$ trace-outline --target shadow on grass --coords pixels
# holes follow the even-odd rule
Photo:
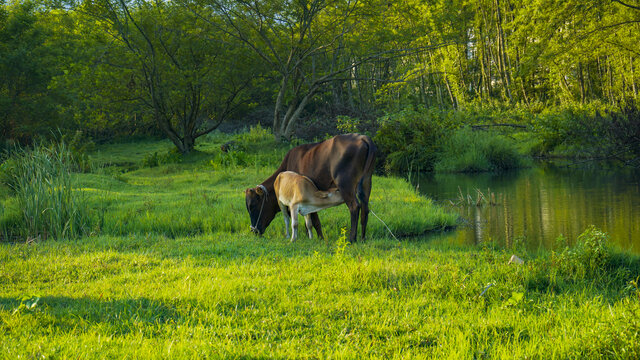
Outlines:
[[[255,319],[257,310],[265,316],[268,309],[274,305],[269,297],[260,299],[246,295],[204,304],[195,300],[179,300],[167,301],[145,298],[121,299],[108,299],[83,297],[77,298],[62,296],[27,297],[19,299],[0,297],[0,313],[6,321],[1,322],[3,332],[9,335],[24,336],[25,330],[29,336],[71,334],[91,334],[91,336],[124,337],[131,335],[142,335],[147,338],[179,338],[187,331],[187,338],[205,336],[210,340],[219,337],[226,340],[243,341],[261,341],[268,337],[272,341],[285,340],[287,336],[274,335],[274,331],[267,326],[245,329],[247,319]],[[233,349],[233,358],[244,357],[242,349]],[[3,312],[7,312],[9,316],[4,316]],[[271,324],[279,328],[280,324]]]
[[[7,311],[13,316],[32,316],[37,322],[40,329],[54,329],[65,332],[71,332],[79,328],[83,330],[95,326],[107,327],[106,333],[120,336],[141,331],[150,335],[159,330],[159,326],[170,323],[178,324],[187,322],[188,313],[179,313],[173,305],[160,301],[143,298],[133,299],[111,300],[49,296],[42,297],[26,297],[21,299],[7,298],[0,298],[0,309]]]

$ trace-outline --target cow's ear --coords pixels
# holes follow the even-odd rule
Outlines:
[[[257,187],[255,190],[255,191],[257,194],[257,195],[261,196],[265,193],[264,192],[261,187]],[[255,189],[250,189],[253,190]]]
[[[245,190],[245,194],[253,193],[256,191],[252,188],[248,188]]]

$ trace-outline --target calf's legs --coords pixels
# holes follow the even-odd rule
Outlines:
[[[291,220],[292,235],[290,241],[293,242],[297,239],[297,235],[298,217],[298,205],[291,205],[290,208],[291,214],[290,212]]]
[[[285,224],[285,236],[287,239],[290,235],[289,232],[289,228],[291,220],[291,216],[289,212],[289,208],[287,207],[283,204],[279,202],[278,204],[283,215],[284,220]]]

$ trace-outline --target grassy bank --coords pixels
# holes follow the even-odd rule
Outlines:
[[[82,203],[75,212],[83,215],[82,233],[86,236],[101,235],[155,234],[172,237],[220,233],[247,233],[249,219],[244,202],[244,189],[254,186],[269,176],[277,167],[289,147],[273,142],[272,135],[260,129],[234,137],[217,134],[200,143],[196,152],[184,158],[174,156],[169,141],[109,145],[101,147],[91,155],[93,163],[92,172],[65,174],[74,187],[72,203]],[[370,206],[376,214],[386,221],[396,236],[412,236],[455,226],[457,217],[432,204],[430,200],[417,194],[406,181],[398,178],[375,177]],[[0,222],[4,233],[9,233],[12,238],[42,238],[57,235],[43,230],[41,224],[29,225],[35,221],[30,213],[54,214],[57,207],[45,201],[35,202],[30,196],[32,187],[43,188],[37,199],[46,198],[45,193],[57,194],[57,189],[67,188],[52,183],[51,188],[25,180],[25,190],[18,189],[13,196],[7,190],[2,203],[5,210]],[[348,212],[344,207],[336,207],[322,212],[323,226],[328,237],[337,238],[341,229],[350,223]],[[284,236],[284,223],[279,216],[268,229],[266,239],[279,239]],[[372,237],[388,237],[387,229],[372,216],[368,230]],[[235,141],[232,150],[225,152],[220,151],[220,145],[231,140]],[[23,203],[35,203],[27,208]]]
[[[231,151],[223,154],[218,147],[231,138],[215,134],[199,145],[197,152],[184,159],[172,157],[168,141],[102,146],[92,156],[92,172],[72,174],[74,187],[89,210],[88,233],[70,240],[41,240],[0,243],[0,358],[511,358],[637,358],[640,354],[640,293],[634,280],[640,273],[640,260],[608,249],[605,237],[594,230],[581,238],[577,247],[539,256],[526,256],[524,265],[509,265],[510,250],[482,246],[461,248],[415,235],[455,225],[456,218],[420,196],[402,179],[374,176],[371,207],[403,241],[394,241],[375,217],[370,217],[367,242],[347,245],[341,231],[349,223],[344,205],[320,213],[327,241],[304,237],[292,245],[284,237],[284,224],[279,214],[261,239],[250,234],[242,191],[269,176],[289,147],[273,143],[269,135],[257,130],[236,137]],[[2,202],[4,230],[22,236],[15,195],[4,189]]]
[[[509,252],[486,248],[455,249],[415,238],[398,244],[386,239],[373,239],[364,244],[341,246],[339,242],[325,244],[305,239],[292,246],[283,240],[259,239],[242,234],[223,234],[170,238],[154,235],[105,236],[62,242],[2,245],[0,252],[2,263],[0,309],[1,357],[90,358],[508,358],[637,358],[639,354],[640,300],[638,289],[627,281],[639,262],[626,259],[578,276],[574,270],[590,268],[571,256],[566,261],[578,267],[564,267],[560,256],[530,259],[523,265],[508,265]]]

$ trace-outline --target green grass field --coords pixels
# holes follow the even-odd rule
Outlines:
[[[367,242],[346,244],[341,228],[348,227],[348,210],[342,206],[319,213],[327,240],[301,238],[294,244],[285,239],[282,215],[278,215],[263,237],[251,235],[242,191],[269,176],[288,149],[258,130],[236,136],[237,150],[223,155],[218,146],[232,137],[214,133],[198,146],[199,151],[180,162],[143,167],[154,151],[163,156],[172,146],[166,141],[101,146],[92,156],[94,171],[73,175],[73,182],[90,220],[80,238],[59,240],[23,236],[20,241],[0,243],[0,358],[54,359],[223,358],[479,358],[640,358],[640,292],[637,285],[640,260],[607,247],[604,235],[588,231],[575,248],[549,254],[528,254],[522,249],[500,249],[488,244],[471,248],[445,243],[429,233],[456,225],[456,217],[418,194],[402,179],[374,177],[371,207],[402,240],[398,243],[374,217],[370,217]],[[20,233],[17,201],[6,188],[1,194],[3,232]],[[525,258],[524,265],[507,264],[513,251]]]

